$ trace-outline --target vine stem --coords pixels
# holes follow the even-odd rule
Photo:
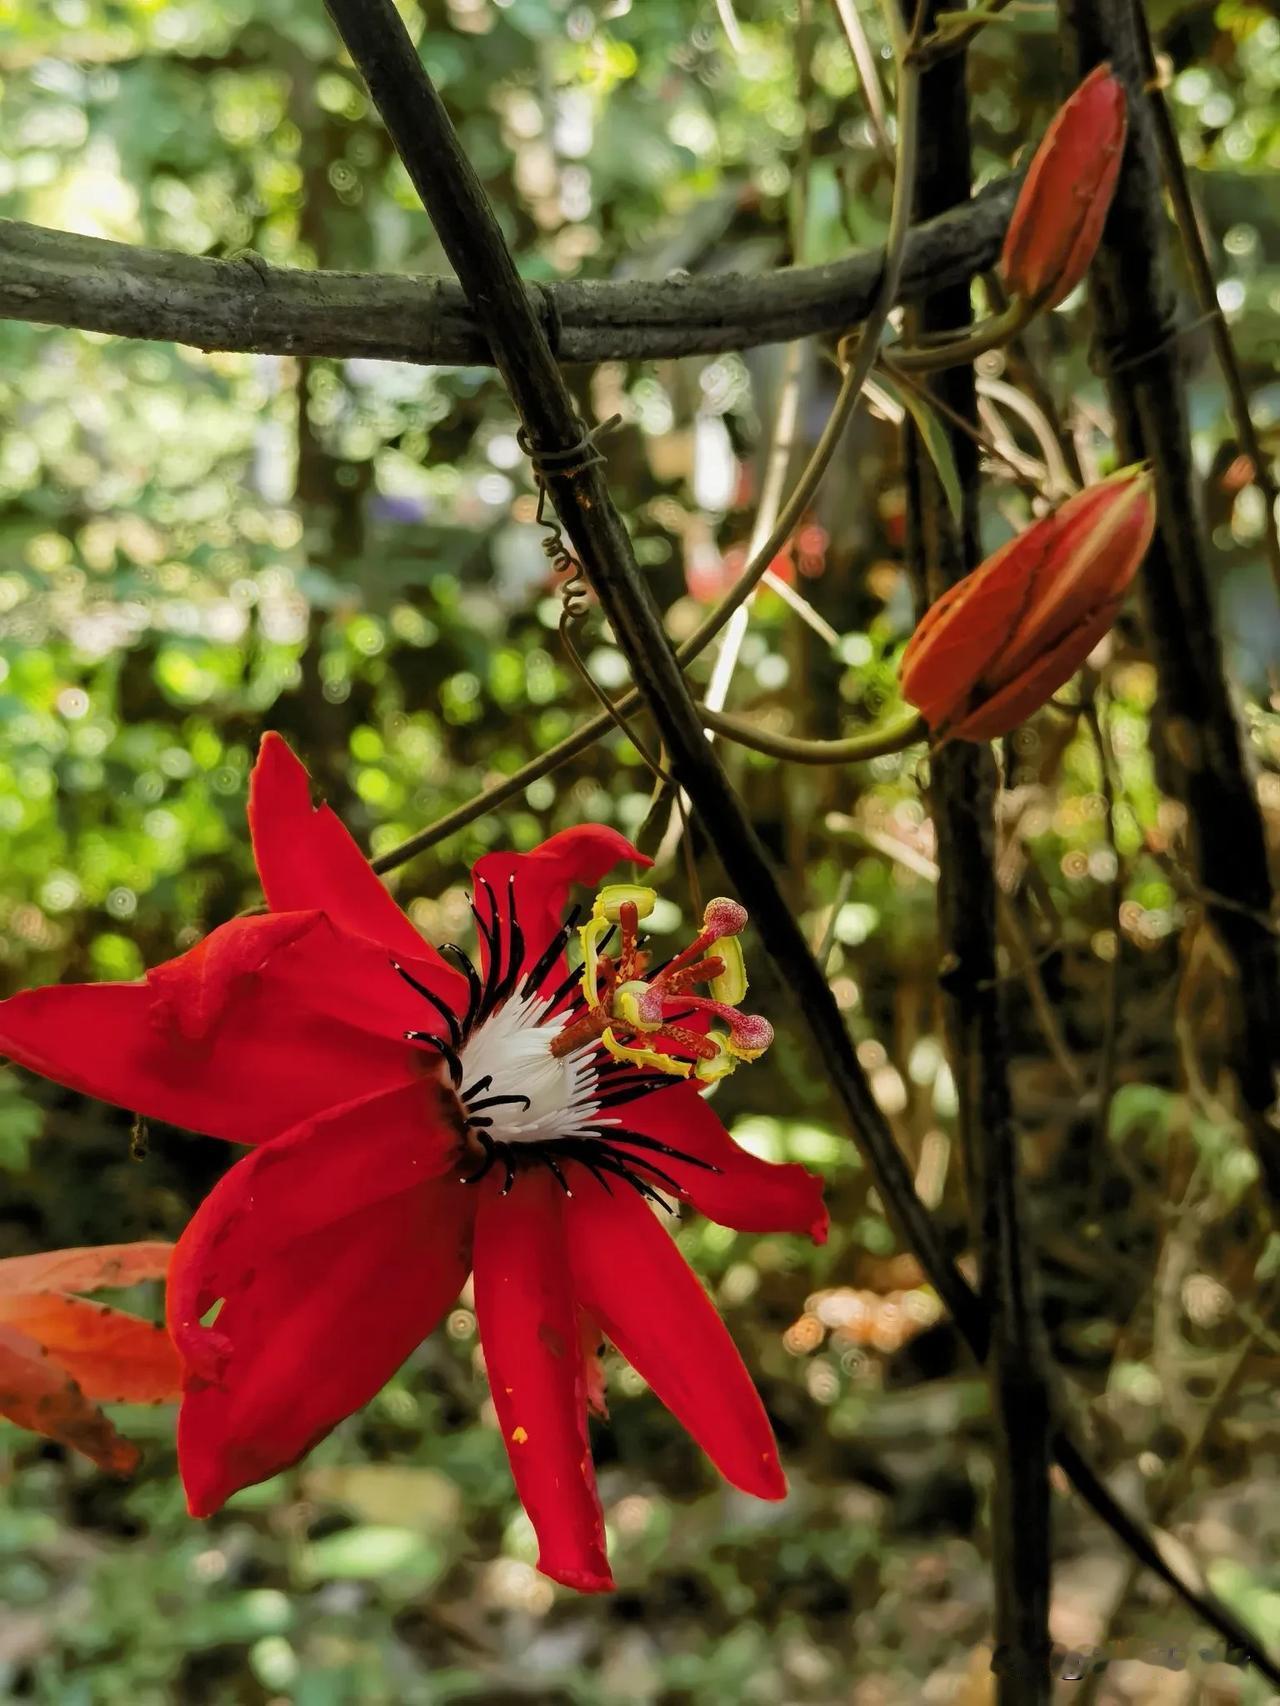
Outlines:
[[[970,364],[979,356],[1004,345],[1023,330],[1034,316],[1034,306],[1024,298],[1015,298],[1001,312],[962,330],[950,328],[930,342],[922,341],[918,344],[900,343],[887,352],[887,359],[894,371],[906,374],[928,374]]]
[[[842,739],[803,739],[777,734],[750,724],[734,715],[713,710],[704,704],[699,704],[699,714],[707,726],[739,745],[785,761],[809,765],[845,764],[862,762],[900,752],[928,738],[929,730],[924,720],[913,708],[904,707],[881,723]]]
[[[672,760],[673,771],[705,821],[715,824],[719,855],[815,1042],[885,1207],[904,1243],[914,1251],[960,1332],[981,1360],[988,1349],[988,1322],[981,1304],[951,1259],[867,1080],[824,974],[786,901],[757,834],[710,745],[600,469],[594,466],[547,480],[567,532],[590,576]],[[326,0],[327,8],[366,83],[478,319],[482,322],[533,447],[564,450],[582,433],[571,398],[487,199],[392,0]],[[1114,1528],[1218,1631],[1240,1644],[1271,1679],[1280,1683],[1280,1673],[1248,1630],[1167,1564],[1141,1526],[1124,1513],[1060,1428],[1060,1460],[1094,1508],[1108,1511]],[[889,248],[879,298],[885,320],[892,302],[913,187],[919,84],[915,71],[899,61],[899,164]],[[852,407],[875,356],[879,338],[866,338],[844,378]]]

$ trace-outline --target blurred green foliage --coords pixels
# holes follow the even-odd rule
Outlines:
[[[678,1233],[758,1375],[794,1486],[785,1506],[756,1506],[726,1488],[632,1375],[611,1366],[612,1420],[597,1435],[619,1595],[579,1601],[542,1581],[490,1418],[467,1300],[380,1396],[296,1469],[198,1525],[183,1514],[167,1411],[122,1417],[148,1449],[140,1479],[122,1488],[33,1439],[0,1432],[0,1694],[69,1706],[159,1702],[846,1701],[867,1705],[986,1697],[985,1397],[883,1216],[769,968],[753,963],[757,1002],[781,1031],[769,1061],[723,1086],[717,1103],[744,1142],[824,1171],[835,1225],[825,1250],[688,1223]],[[489,371],[229,355],[5,322],[0,328],[0,934],[4,990],[61,978],[130,978],[258,899],[243,824],[246,776],[262,728],[286,732],[358,838],[381,853],[566,734],[591,705],[565,660],[511,407]],[[1256,1371],[1207,1431],[1180,1519],[1220,1591],[1260,1627],[1274,1626],[1280,1547],[1275,1504],[1239,1511],[1276,1465],[1275,1334],[1241,1312],[1262,1283],[1249,1161],[1220,1071],[1220,977],[1147,747],[1155,680],[1133,625],[1123,623],[1096,683],[1117,804],[1111,833],[1101,759],[1084,718],[1049,711],[1008,746],[1001,878],[1022,934],[1008,945],[1016,1074],[1055,1351],[1092,1406],[1098,1454],[1138,1494],[1180,1460],[1227,1352],[1256,1331]],[[649,277],[829,259],[882,236],[890,184],[833,11],[742,1],[736,53],[710,0],[444,0],[402,7],[530,278]],[[0,214],[129,242],[296,266],[441,272],[440,250],[319,5],[307,0],[0,0]],[[875,1090],[960,1249],[966,1237],[953,1086],[938,1027],[931,840],[915,754],[832,774],[725,755],[816,939],[831,928],[831,971]],[[577,373],[584,412],[625,415],[608,460],[643,562],[675,636],[689,632],[747,538],[782,382],[777,350]],[[901,470],[892,426],[858,425],[805,530],[796,585],[841,638],[834,651],[766,591],[756,599],[730,703],[783,729],[822,737],[859,724],[892,700],[896,651],[912,620],[901,556]],[[1265,7],[1227,1],[1156,11],[1184,147],[1218,252],[1220,290],[1271,449],[1279,448],[1280,209],[1260,189],[1280,162],[1280,25]],[[227,1160],[225,1146],[162,1130],[131,1160],[127,1117],[8,1071],[0,1075],[1,1253],[177,1232]],[[1256,493],[1228,477],[1237,456],[1200,328],[1187,334],[1199,475],[1265,808],[1280,818],[1280,718],[1269,700],[1280,633],[1262,562]],[[632,746],[617,736],[410,864],[392,884],[428,936],[460,932],[469,860],[586,818],[636,831],[649,813],[649,778]],[[1001,173],[1053,108],[1056,52],[1046,15],[1016,11],[979,38],[971,68],[979,176]],[[1090,468],[1111,454],[1078,299],[1035,332],[1032,353]],[[1094,1639],[1118,1567],[1108,1538],[1062,1504],[1060,1638]],[[1118,1088],[1103,1133],[1060,1058],[1093,1082],[1114,975]],[[1121,1623],[1192,1650],[1204,1643],[1183,1612],[1144,1588]],[[821,430],[834,373],[820,352],[805,357],[795,466]],[[679,859],[667,861],[658,934],[677,936],[691,911]],[[1027,511],[1015,488],[992,481],[985,523],[993,546]],[[1029,960],[1062,1029],[1056,1058],[1017,979]],[[587,650],[598,681],[620,684],[622,659],[598,622]],[[1224,1701],[1264,1698],[1237,1670],[1216,1668]],[[703,888],[721,885],[712,848],[697,842]],[[1158,1672],[1130,1665],[1115,1686],[1141,1691]]]

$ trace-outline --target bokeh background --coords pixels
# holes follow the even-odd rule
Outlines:
[[[130,1485],[0,1423],[0,1697],[81,1706],[174,1702],[849,1702],[861,1706],[989,1699],[987,1399],[910,1256],[899,1250],[777,984],[756,951],[753,1000],[780,1028],[773,1053],[716,1092],[741,1142],[825,1172],[834,1227],[825,1249],[685,1221],[677,1233],[758,1375],[793,1485],[785,1505],[761,1506],[727,1489],[638,1380],[611,1360],[611,1415],[595,1446],[620,1592],[581,1600],[541,1579],[492,1418],[467,1297],[382,1394],[290,1473],[242,1494],[207,1524],[186,1518],[175,1474],[171,1410],[121,1414],[146,1456]],[[224,354],[9,322],[0,332],[0,986],[135,975],[258,899],[243,823],[247,773],[263,727],[284,731],[362,844],[382,853],[571,730],[591,703],[567,664],[511,407],[490,371]],[[1221,1064],[1223,973],[1186,871],[1179,811],[1160,795],[1147,742],[1154,674],[1125,622],[1084,680],[1006,746],[1000,871],[1017,1092],[1054,1353],[1087,1413],[1094,1455],[1256,1629],[1280,1629],[1276,1282],[1280,1268]],[[440,0],[402,7],[530,278],[654,277],[827,260],[882,238],[890,177],[834,8],[699,0]],[[0,215],[210,257],[252,250],[278,265],[432,273],[445,268],[425,218],[316,0],[0,0]],[[848,770],[790,770],[738,749],[726,758],[829,966],[878,1098],[960,1252],[966,1241],[953,1086],[939,1033],[932,849],[917,752]],[[672,635],[687,634],[741,565],[785,387],[799,384],[792,472],[819,433],[835,384],[828,351],[810,346],[577,372],[584,413],[625,417],[607,445],[611,473]],[[759,595],[729,702],[784,732],[831,736],[892,702],[894,657],[912,622],[896,425],[877,413],[857,424],[781,572],[808,609]],[[1158,2],[1152,12],[1231,322],[1270,451],[1280,448],[1280,202],[1280,24],[1266,5]],[[229,1157],[226,1146],[155,1126],[139,1155],[126,1116],[10,1070],[0,1073],[0,1254],[176,1234]],[[1063,1699],[1249,1706],[1268,1697],[1065,1496],[1058,1502],[1056,1638],[1136,1654],[1086,1683],[1064,1664]],[[1223,619],[1270,825],[1280,824],[1279,622],[1260,547],[1262,520],[1200,332],[1187,334],[1197,459]],[[392,886],[429,937],[463,934],[468,862],[583,819],[637,831],[650,807],[647,772],[619,735],[404,867]],[[1043,127],[1059,93],[1051,12],[1031,6],[986,32],[970,57],[980,171],[995,177]],[[1087,471],[1109,467],[1107,406],[1087,363],[1088,313],[1078,296],[1036,330],[1031,354]],[[692,919],[683,862],[666,860],[655,930],[674,939]],[[987,487],[992,546],[1029,512],[1003,463]],[[626,668],[594,614],[585,648],[598,682],[619,686]],[[1031,456],[1037,443],[994,392],[988,428]],[[713,847],[694,837],[704,891],[722,888]],[[883,72],[879,23],[862,23]]]

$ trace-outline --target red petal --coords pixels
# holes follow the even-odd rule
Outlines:
[[[216,1301],[246,1287],[262,1259],[401,1195],[414,1193],[453,1169],[461,1145],[435,1085],[417,1083],[366,1097],[303,1122],[255,1150],[227,1171],[198,1209],[175,1250],[169,1274],[167,1309],[170,1331],[188,1366],[210,1379],[220,1378],[223,1359],[234,1352],[226,1341],[223,1315],[209,1328],[199,1323]]]
[[[124,1439],[98,1407],[85,1397],[69,1374],[43,1352],[39,1344],[13,1328],[0,1325],[0,1414],[18,1425],[73,1448],[105,1470],[118,1474],[129,1474],[140,1458],[137,1448]]]
[[[175,1251],[169,1290],[170,1329],[185,1362],[185,1391],[178,1432],[180,1466],[192,1515],[210,1515],[235,1491],[293,1464],[345,1417],[371,1399],[440,1318],[466,1281],[475,1190],[438,1173],[448,1146],[407,1092],[350,1107],[258,1151],[231,1169],[197,1213]],[[201,1328],[199,1318],[221,1297],[224,1301],[213,1325]]]
[[[611,1196],[577,1164],[573,1166],[575,1196],[566,1201],[565,1216],[576,1293],[606,1334],[733,1485],[767,1500],[785,1497],[786,1487],[770,1425],[759,1397],[725,1326],[668,1234],[645,1204],[619,1180]]]
[[[163,1328],[121,1311],[80,1298],[52,1292],[0,1297],[0,1323],[31,1338],[78,1383],[86,1398],[102,1402],[152,1403],[176,1399],[180,1391],[180,1367],[177,1354]]]
[[[605,1553],[603,1519],[595,1483],[586,1420],[586,1386],[577,1315],[565,1248],[563,1195],[548,1170],[538,1168],[522,1172],[505,1198],[492,1176],[481,1186],[476,1228],[474,1289],[476,1309],[490,1387],[518,1492],[540,1541],[538,1568],[553,1579],[584,1592],[609,1591],[613,1583]]]
[[[584,1311],[578,1310],[579,1346],[582,1358],[586,1397],[590,1412],[607,1420],[606,1378],[603,1361],[604,1339],[598,1324]]]
[[[687,1162],[617,1140],[643,1170],[646,1156],[663,1172],[679,1182],[681,1197],[710,1219],[744,1232],[786,1231],[807,1234],[818,1244],[825,1243],[830,1219],[822,1200],[823,1181],[797,1163],[777,1164],[761,1160],[736,1144],[709,1103],[690,1083],[677,1083],[615,1109],[624,1128],[652,1138],[695,1158]],[[664,1189],[664,1181],[655,1176],[653,1183]]]
[[[166,1276],[173,1247],[169,1242],[143,1241],[130,1243],[74,1248],[0,1260],[0,1298],[12,1293],[35,1290],[92,1292],[103,1288],[124,1288],[140,1281],[162,1279]]]
[[[156,968],[140,983],[57,986],[28,991],[0,1004],[0,1051],[20,1064],[73,1089],[169,1123],[240,1142],[261,1142],[322,1109],[438,1071],[433,1059],[403,1040],[403,1031],[431,1021],[432,1011],[396,974],[383,950],[340,932],[319,912],[233,920],[180,958]]]
[[[509,939],[510,898],[513,884],[515,908],[524,941],[521,969],[526,970],[538,960],[564,921],[569,888],[573,883],[594,887],[609,870],[624,859],[648,868],[652,863],[618,832],[606,826],[586,825],[561,831],[527,854],[497,853],[484,856],[473,866],[474,899],[488,922],[493,909],[483,900],[486,882],[493,896],[501,929],[504,955]],[[566,973],[563,955],[543,980],[543,986],[560,982]],[[481,937],[482,970],[488,961],[487,946]]]
[[[279,734],[264,734],[250,783],[248,817],[256,861],[265,896],[273,911],[323,910],[342,929],[377,943],[399,957],[409,956],[429,965],[428,984],[455,1007],[465,1004],[465,984],[420,935],[373,870],[344,825],[328,805],[313,805],[310,775]]]

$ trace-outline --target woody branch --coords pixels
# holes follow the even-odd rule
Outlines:
[[[0,318],[54,324],[133,338],[173,340],[207,350],[475,365],[493,361],[489,339],[459,284],[453,279],[273,267],[256,256],[227,259],[187,256],[0,219]],[[864,320],[876,297],[884,263],[883,249],[866,249],[822,266],[781,268],[761,275],[725,273],[676,281],[586,280],[522,287],[556,359],[567,364],[711,354],[846,330]],[[898,296],[906,300],[928,286],[960,283],[994,264],[1019,184],[1016,174],[985,188],[968,205],[916,226],[907,238]]]

